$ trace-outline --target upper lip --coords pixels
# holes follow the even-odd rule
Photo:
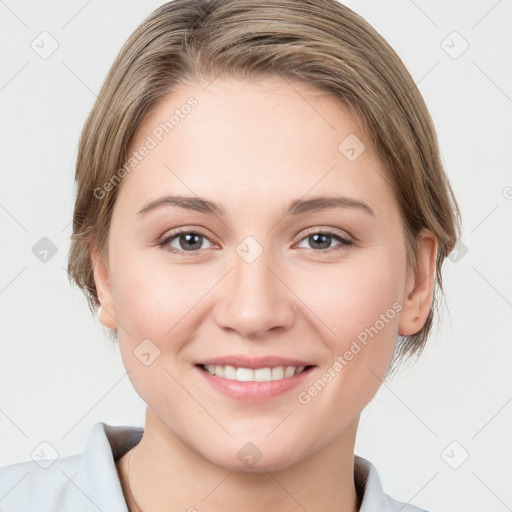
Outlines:
[[[224,366],[228,365],[240,368],[247,368],[254,369],[270,367],[276,367],[281,366],[285,367],[290,366],[298,367],[305,366],[313,366],[311,362],[309,362],[297,359],[275,356],[251,357],[244,355],[233,355],[229,356],[222,356],[206,359],[199,362],[196,364],[203,365],[219,365]]]

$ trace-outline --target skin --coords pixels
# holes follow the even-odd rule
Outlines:
[[[116,463],[130,510],[187,510],[192,506],[201,511],[263,510],[356,511],[360,505],[353,481],[354,447],[360,413],[376,393],[389,367],[397,334],[411,335],[422,328],[431,305],[437,241],[426,229],[419,238],[416,269],[407,264],[402,218],[395,195],[383,175],[384,166],[350,111],[332,97],[307,85],[269,76],[259,80],[217,79],[208,86],[190,83],[170,93],[139,126],[128,152],[139,149],[155,128],[193,95],[199,103],[123,180],[113,212],[106,257],[101,259],[95,246],[92,253],[95,280],[102,308],[99,318],[104,326],[117,329],[121,355],[133,386],[147,405],[145,431],[140,444],[132,451],[129,494],[127,482],[127,454]],[[299,387],[258,403],[239,402],[220,393],[205,383],[193,365],[203,359],[227,354],[276,355],[303,359],[317,366]],[[296,398],[326,372],[363,329],[372,325],[396,302],[403,309],[306,405]],[[335,193],[366,203],[374,214],[357,207],[340,207],[294,215],[284,215],[290,201]],[[167,194],[203,197],[219,203],[226,211],[223,217],[169,205],[140,215],[139,211],[150,201]],[[186,241],[177,237],[164,248],[156,240],[178,229],[201,231],[194,255],[172,253],[168,248],[187,251]],[[363,141],[367,149],[352,162],[337,147],[351,133]],[[147,337],[160,349],[160,355],[147,367],[132,352]],[[249,265],[235,250],[248,235],[254,238],[264,251]],[[256,464],[248,468],[236,454],[249,441],[263,454]],[[330,237],[323,246],[310,237],[327,229],[353,241],[351,246]]]

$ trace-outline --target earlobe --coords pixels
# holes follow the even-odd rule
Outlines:
[[[97,312],[97,316],[101,324],[110,329],[117,329],[117,323],[110,281],[107,268],[99,254],[98,248],[96,244],[94,244],[91,250],[91,258],[95,283],[99,301],[101,306]]]
[[[405,336],[410,336],[415,334],[421,330],[425,323],[429,314],[432,302],[436,272],[437,245],[437,240],[433,234],[428,230],[424,229],[421,233],[417,241],[416,257],[417,261],[416,268],[409,268],[405,292],[405,297],[399,321],[399,334]]]

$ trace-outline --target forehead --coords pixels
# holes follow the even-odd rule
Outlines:
[[[302,83],[274,77],[255,80],[215,80],[209,84],[189,84],[180,86],[158,103],[138,128],[130,144],[128,155],[140,152],[145,146],[149,148],[125,178],[118,201],[130,201],[135,209],[143,201],[165,193],[211,196],[226,206],[252,202],[254,207],[270,206],[269,201],[286,202],[308,194],[318,195],[332,192],[366,198],[374,202],[390,202],[393,195],[384,177],[383,166],[357,120],[343,104],[331,95]]]

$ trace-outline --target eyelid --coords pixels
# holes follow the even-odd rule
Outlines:
[[[352,243],[356,243],[356,238],[349,234],[348,232],[340,230],[336,230],[335,228],[321,227],[312,227],[314,228],[309,228],[304,232],[302,232],[300,238],[299,237],[295,243],[299,243],[305,238],[313,234],[325,234],[330,235],[334,237],[338,237],[346,242]]]
[[[162,235],[158,238],[157,243],[160,245],[165,245],[170,242],[170,240],[179,236],[184,235],[195,234],[207,239],[211,243],[216,245],[220,245],[216,240],[214,236],[207,234],[202,230],[205,228],[176,228],[175,230],[167,231]],[[190,254],[201,252],[199,251],[181,251],[183,252],[192,253]],[[177,249],[176,252],[180,252]]]

